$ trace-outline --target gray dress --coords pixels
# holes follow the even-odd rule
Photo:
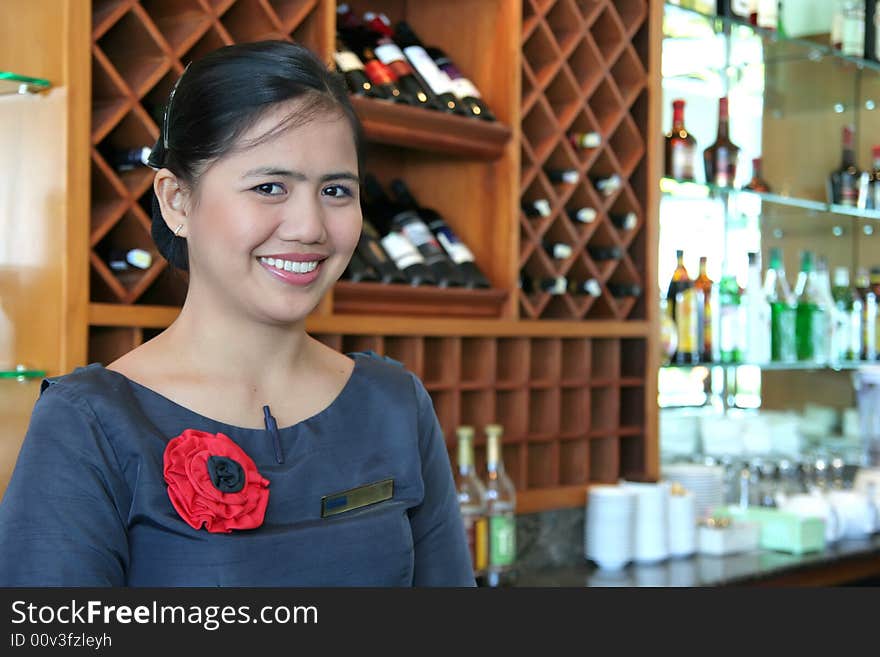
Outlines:
[[[96,362],[44,381],[10,484],[0,505],[0,586],[475,586],[473,574],[444,439],[429,396],[420,380],[393,361],[368,353],[355,353],[353,374],[337,398],[325,410],[292,426],[277,428],[266,406],[266,429],[240,428],[204,417]],[[254,461],[260,474],[271,483],[263,524],[252,529],[215,533],[189,526],[171,504],[163,474],[163,455],[168,441],[188,429],[225,434]],[[322,497],[393,478],[391,498],[330,515],[322,514]]]

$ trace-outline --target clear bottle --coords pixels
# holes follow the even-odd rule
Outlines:
[[[763,290],[770,307],[771,321],[770,325],[771,347],[771,360],[778,362],[792,362],[797,360],[796,339],[796,307],[791,289],[788,285],[780,247],[773,247],[770,252],[770,263],[764,277]]]
[[[740,287],[735,276],[728,274],[724,274],[719,281],[719,305],[720,327],[718,339],[720,344],[720,361],[726,363],[737,363],[742,362],[743,356],[744,328],[742,299]]]
[[[744,360],[749,363],[763,364],[769,361],[771,357],[771,309],[763,288],[761,273],[761,265],[758,252],[749,252],[748,257],[749,264],[747,284],[742,299],[742,304],[745,312],[746,332],[746,343],[744,351]]]
[[[505,470],[502,454],[502,443],[503,427],[498,424],[490,424],[485,427],[487,442],[487,476],[486,480],[487,502],[487,511],[489,527],[489,556],[487,572],[487,585],[493,587],[502,586],[511,582],[513,578],[516,558],[516,490],[513,482]]]
[[[823,347],[824,355],[824,362],[832,362],[836,361],[834,352],[838,342],[841,338],[841,334],[845,334],[845,327],[842,316],[838,313],[831,285],[830,273],[828,269],[827,259],[823,256],[818,256],[816,260],[816,274],[818,281],[818,287],[821,297],[821,305],[825,308],[827,313],[826,330]]]
[[[862,309],[862,301],[854,291],[850,284],[849,270],[845,267],[837,267],[834,271],[834,277],[832,293],[838,324],[832,347],[832,359],[837,362],[857,360],[861,357],[862,347],[862,333],[861,329]]]
[[[455,477],[455,482],[461,515],[463,520],[476,582],[480,583],[485,577],[488,565],[488,538],[487,497],[486,490],[475,469],[473,448],[474,428],[470,426],[459,426],[456,430],[458,441],[458,470]]]
[[[862,304],[861,331],[862,340],[861,345],[862,349],[861,360],[874,361],[877,355],[876,346],[877,297],[871,285],[868,271],[864,268],[859,268],[854,281],[855,291]]]
[[[801,257],[801,266],[795,290],[796,302],[796,340],[798,360],[824,364],[826,352],[824,352],[825,338],[827,331],[827,309],[822,304],[822,295],[816,271],[812,252],[804,251]]]

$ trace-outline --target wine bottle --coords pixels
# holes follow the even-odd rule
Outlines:
[[[546,292],[552,295],[561,295],[566,293],[568,289],[568,281],[563,277],[545,277],[533,278],[524,272],[521,272],[519,279],[519,289],[528,294],[534,294]]]
[[[552,210],[550,202],[546,199],[539,199],[532,201],[521,201],[521,207],[525,215],[530,218],[545,217],[550,216]]]
[[[567,208],[566,212],[570,219],[576,222],[583,223],[592,223],[597,217],[597,212],[594,208],[586,207],[582,207],[577,209]]]
[[[831,291],[838,319],[840,323],[839,330],[835,331],[836,340],[832,346],[832,358],[835,362],[860,360],[862,351],[862,333],[861,329],[862,309],[862,301],[850,285],[849,269],[845,267],[837,267],[834,271],[834,286]]]
[[[131,249],[114,249],[110,251],[107,257],[107,263],[111,270],[116,271],[125,271],[133,269],[144,270],[149,269],[153,261],[152,256],[147,250],[137,248]]]
[[[713,318],[714,307],[712,295],[713,283],[707,273],[707,256],[701,256],[699,260],[699,271],[694,283],[695,288],[701,292],[703,304],[702,313],[702,320],[701,355],[704,362],[711,362],[715,361],[713,339],[714,334],[713,327],[714,316]]]
[[[602,290],[601,285],[598,280],[591,278],[581,280],[569,279],[566,290],[573,295],[585,295],[595,297],[601,296]]]
[[[683,250],[676,250],[677,264],[670,281],[667,291],[667,305],[668,311],[676,326],[677,332],[677,347],[673,360],[679,364],[692,363],[698,363],[701,357],[702,337],[701,332],[702,322],[701,309],[703,305],[702,294],[695,286],[688,274],[683,261]]]
[[[827,330],[828,310],[823,304],[819,287],[819,278],[814,267],[813,254],[809,251],[803,251],[801,258],[801,269],[798,276],[795,293],[796,299],[796,346],[798,360],[814,362],[821,364],[825,362],[825,355],[824,344]]]
[[[600,261],[615,260],[619,260],[623,254],[621,248],[614,246],[600,246],[588,245],[587,250],[593,260]]]
[[[665,175],[676,180],[694,181],[694,166],[697,142],[695,138],[687,130],[684,123],[684,117],[685,101],[681,99],[673,100],[673,111],[672,128],[665,136]]]
[[[466,108],[476,117],[489,121],[495,121],[496,119],[483,100],[479,91],[469,79],[464,77],[445,52],[437,47],[429,47],[425,49],[441,70],[448,75],[452,83],[453,92]]]
[[[637,284],[608,282],[606,286],[611,294],[616,298],[639,297],[642,292],[641,286]]]
[[[363,261],[371,266],[377,274],[380,282],[388,284],[401,283],[407,283],[409,279],[398,267],[382,246],[381,237],[375,227],[365,218],[362,224],[362,230],[356,250]]]
[[[591,181],[598,192],[604,197],[609,197],[613,195],[619,190],[622,185],[622,178],[617,174],[612,174],[609,176],[591,177]]]
[[[373,268],[362,260],[356,251],[352,255],[346,268],[343,274],[343,278],[352,282],[374,282],[379,280],[379,277]]]
[[[842,131],[842,155],[840,167],[832,172],[828,178],[829,202],[842,205],[855,207],[858,202],[858,184],[860,173],[855,163],[854,144],[854,128],[850,125],[845,125]]]
[[[719,333],[718,337],[720,360],[725,363],[740,363],[743,359],[744,345],[747,328],[745,324],[745,316],[740,287],[735,276],[729,273],[722,275],[719,281],[718,305],[719,319]]]
[[[149,159],[152,149],[148,146],[128,149],[110,149],[108,158],[112,167],[119,172],[123,172],[133,170],[140,167],[148,166]]]
[[[559,242],[550,242],[542,239],[542,248],[554,259],[564,260],[568,258],[572,255],[573,251],[572,247],[567,244]]]
[[[773,247],[770,252],[770,263],[765,273],[763,284],[763,293],[770,305],[771,360],[778,362],[793,362],[797,360],[796,339],[796,308],[791,289],[788,283],[782,256],[782,250],[778,247]]]
[[[719,101],[719,108],[717,134],[716,141],[703,152],[706,178],[707,183],[723,187],[732,186],[736,177],[737,161],[740,148],[729,139],[729,106],[727,97],[721,97]]]
[[[394,40],[401,48],[412,66],[439,100],[441,106],[448,111],[463,115],[473,116],[462,104],[455,95],[452,82],[448,75],[440,69],[428,53],[410,26],[404,21],[399,21],[395,27]]]
[[[378,98],[388,98],[383,90],[374,87],[364,69],[364,65],[360,58],[343,43],[337,34],[336,51],[333,55],[337,70],[343,74],[350,92],[355,95],[359,95]]]
[[[743,188],[744,190],[757,192],[760,193],[769,193],[771,190],[769,185],[764,179],[762,175],[762,158],[758,157],[752,159],[752,176],[750,180]]]
[[[629,212],[621,213],[613,213],[609,214],[609,219],[611,223],[621,230],[632,230],[638,225],[638,217],[636,213],[632,211]]]
[[[463,521],[475,579],[478,583],[485,577],[489,557],[487,505],[486,490],[475,469],[473,449],[474,429],[470,426],[459,426],[456,430],[458,445],[457,471],[455,475],[455,484],[461,517]]]
[[[545,169],[545,173],[550,181],[555,184],[575,184],[580,180],[580,175],[577,169],[551,169]]]
[[[392,229],[402,234],[415,246],[434,275],[436,283],[439,287],[455,287],[464,285],[464,279],[461,273],[451,261],[427,225],[413,209],[393,201],[386,194],[374,176],[368,173],[365,177],[365,188],[375,211],[390,217],[390,224]]]
[[[591,149],[599,147],[601,144],[601,136],[598,132],[592,131],[586,132],[570,131],[567,136],[569,141],[576,149]]]
[[[458,269],[463,281],[463,285],[468,288],[488,288],[492,286],[484,274],[476,264],[475,257],[468,247],[463,243],[444,219],[436,210],[419,205],[406,184],[400,178],[391,181],[391,189],[396,201],[403,206],[414,210],[432,232],[452,262]]]
[[[515,577],[514,569],[516,558],[516,490],[512,480],[505,470],[502,452],[502,443],[503,427],[498,424],[489,424],[484,428],[487,438],[487,471],[485,483],[487,502],[487,512],[489,528],[489,556],[487,572],[487,584],[491,587],[510,585]]]
[[[873,164],[870,179],[867,204],[867,208],[880,210],[880,146],[872,146],[872,160]]]

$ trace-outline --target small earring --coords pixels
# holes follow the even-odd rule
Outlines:
[[[176,229],[174,229],[173,233],[175,237],[178,237],[181,230],[182,230],[183,226],[183,224],[179,224]]]

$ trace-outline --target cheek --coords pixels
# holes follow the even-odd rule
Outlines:
[[[359,208],[355,208],[350,210],[333,213],[328,219],[327,224],[328,231],[332,236],[334,247],[338,252],[348,254],[354,251],[360,237],[362,225],[362,216]]]
[[[231,247],[237,250],[243,248],[254,248],[265,241],[272,231],[272,217],[258,214],[242,199],[226,197],[201,204],[193,220],[193,242],[202,245],[207,249],[228,252]]]

